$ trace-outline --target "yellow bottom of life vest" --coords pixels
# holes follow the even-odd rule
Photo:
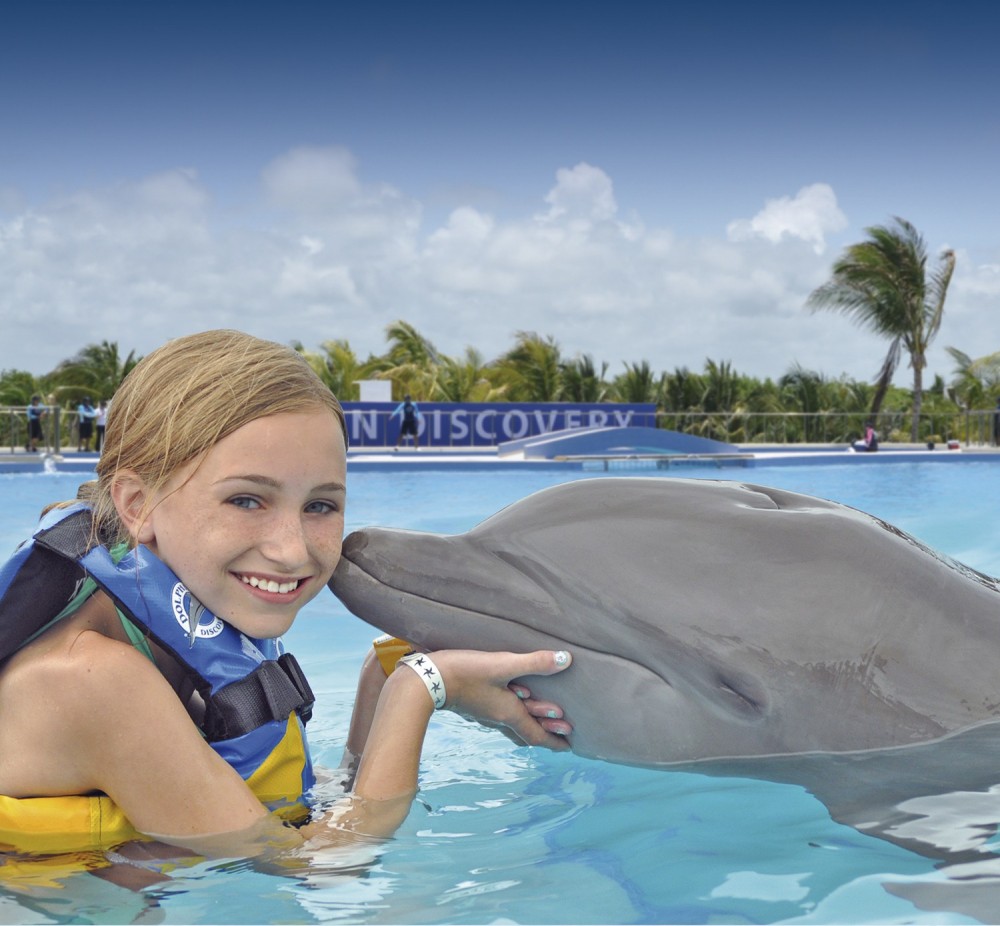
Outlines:
[[[35,853],[63,853],[110,848],[132,840],[148,838],[137,831],[122,811],[109,797],[102,795],[79,795],[24,798],[14,798],[0,795],[0,851],[17,851]],[[269,755],[247,782],[257,798],[283,820],[298,822],[308,816],[309,810],[302,797],[302,778],[306,750],[301,728],[293,714],[288,721],[285,734]]]

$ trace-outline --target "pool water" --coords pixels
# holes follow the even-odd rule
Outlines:
[[[444,713],[432,722],[421,765],[421,792],[397,837],[358,859],[318,866],[304,879],[259,872],[246,860],[203,861],[177,866],[161,884],[134,892],[74,870],[71,860],[11,861],[0,867],[0,923],[777,923],[962,923],[1000,920],[1000,860],[987,851],[1000,814],[1000,795],[982,794],[970,812],[955,795],[955,813],[945,814],[939,845],[973,844],[974,850],[936,861],[832,821],[823,804],[802,788],[754,780],[632,768],[514,746],[500,734]],[[899,463],[889,465],[670,470],[669,477],[730,478],[814,494],[863,508],[983,572],[1000,575],[1000,471],[993,463]],[[447,533],[465,530],[503,506],[546,486],[592,475],[578,471],[502,471],[357,472],[350,475],[348,530],[375,523]],[[375,632],[348,613],[331,594],[309,604],[286,639],[308,674],[319,701],[309,734],[317,765],[336,766],[340,761],[359,665]],[[82,475],[1,475],[0,553],[5,554],[29,531],[43,503],[73,496]]]

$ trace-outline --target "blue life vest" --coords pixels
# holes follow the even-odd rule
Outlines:
[[[285,785],[256,792],[265,804],[296,802],[316,783],[303,730],[315,698],[294,656],[284,651],[281,639],[256,639],[243,634],[201,606],[168,566],[143,546],[137,546],[115,564],[106,546],[95,541],[91,511],[85,504],[50,510],[35,533],[0,569],[0,663],[44,629],[70,600],[88,575],[112,598],[119,609],[182,666],[206,705],[200,727],[207,741],[246,781],[283,763]],[[294,768],[295,784],[289,785],[289,767]]]

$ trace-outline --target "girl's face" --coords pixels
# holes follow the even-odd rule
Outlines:
[[[327,409],[278,414],[252,421],[218,442],[207,454],[181,468],[152,499],[152,509],[139,531],[139,538],[173,570],[202,604],[242,632],[257,638],[277,637],[288,630],[300,608],[324,588],[340,559],[346,495],[346,451],[340,423]]]

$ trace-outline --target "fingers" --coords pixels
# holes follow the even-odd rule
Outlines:
[[[546,731],[552,734],[563,738],[569,736],[572,732],[572,725],[566,721],[561,719],[555,720],[545,719],[541,719],[540,724]]]
[[[572,657],[565,651],[540,650],[529,653],[489,653],[477,651],[444,650],[433,654],[445,678],[448,695],[448,707],[463,715],[490,725],[505,728],[512,737],[523,743],[562,751],[569,748],[566,738],[572,733],[572,724],[565,719],[559,704],[532,698],[530,687],[519,680],[536,676],[550,676],[562,672],[572,664]]]
[[[563,712],[560,706],[550,701],[541,701],[532,698],[529,690],[524,686],[517,683],[511,683],[508,687],[523,703],[529,714],[539,719],[563,719]]]
[[[515,660],[523,660],[525,668],[515,674],[522,675],[541,675],[545,676],[552,675],[565,670],[572,664],[572,657],[570,653],[561,650],[557,651],[542,650],[524,654],[511,654]]]
[[[519,718],[518,722],[511,724],[516,735],[530,745],[540,745],[556,750],[564,750],[570,747],[566,739],[572,732],[572,725],[564,719],[562,708],[553,702],[533,699],[529,687],[519,682],[511,682],[508,687],[518,697],[529,716]],[[523,671],[525,675],[551,675],[565,670],[572,663],[572,656],[564,651],[537,651],[529,654],[523,654],[521,658],[531,665]]]
[[[493,668],[498,675],[505,675],[509,680],[533,675],[542,676],[551,676],[566,670],[572,663],[572,655],[565,651],[538,650],[530,653],[493,653]],[[530,697],[530,691],[527,686],[519,682],[510,681],[509,688],[523,700]]]
[[[571,748],[566,738],[572,733],[572,727],[567,721],[560,719],[537,719],[528,715],[523,715],[518,718],[509,722],[508,727],[515,736],[525,744],[535,746],[541,746],[558,751],[563,751]]]

